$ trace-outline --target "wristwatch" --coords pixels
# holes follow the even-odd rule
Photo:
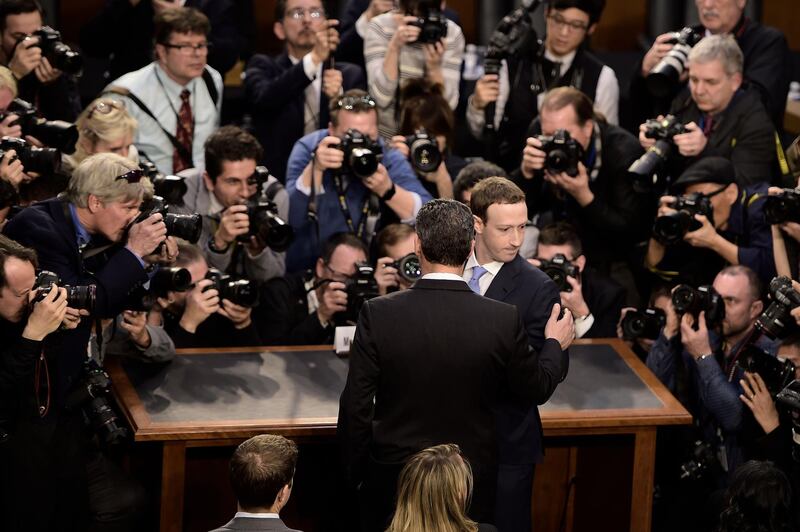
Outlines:
[[[394,196],[396,192],[396,186],[393,182],[391,187],[381,198],[382,201],[387,201],[391,200]]]
[[[704,354],[698,357],[698,360],[703,360],[709,357],[713,357],[715,353],[711,352],[710,353]]]
[[[208,246],[209,248],[212,252],[221,254],[226,253],[228,249],[230,247],[230,243],[222,249],[219,249],[215,246],[214,241],[215,240],[213,235],[209,238],[208,242]]]

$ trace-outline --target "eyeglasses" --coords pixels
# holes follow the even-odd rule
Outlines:
[[[206,43],[190,44],[178,44],[162,43],[163,46],[167,48],[176,49],[179,53],[183,55],[188,56],[193,54],[193,52],[206,53],[213,47],[212,43],[204,42]]]
[[[87,116],[87,120],[92,118],[92,117],[95,112],[99,113],[103,115],[107,115],[111,113],[114,109],[122,111],[126,109],[124,102],[109,99],[105,99],[98,102],[92,107]]]
[[[343,282],[351,276],[346,273],[340,272],[332,268],[329,263],[324,263],[326,269],[328,269],[333,275],[333,281]]]
[[[131,184],[135,184],[140,182],[143,177],[145,177],[144,173],[140,168],[136,168],[116,177],[115,180],[124,180]]]
[[[564,18],[558,14],[552,14],[547,17],[551,21],[559,28],[568,27],[571,31],[578,32],[585,31],[589,28],[588,24],[576,21],[569,21]]]
[[[324,9],[320,8],[302,9],[304,8],[296,8],[287,12],[286,16],[295,20],[302,20],[307,12],[311,20],[319,20],[324,19],[326,15]]]
[[[369,108],[374,108],[376,105],[375,101],[368,95],[364,96],[345,96],[338,99],[337,104],[338,108],[350,111],[365,106]]]

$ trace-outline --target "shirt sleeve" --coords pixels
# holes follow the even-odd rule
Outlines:
[[[378,22],[386,17],[377,16],[369,23],[367,32],[364,38],[364,51],[369,93],[375,100],[377,105],[382,108],[388,108],[394,100],[398,85],[398,79],[390,80],[383,70],[383,64],[390,41],[397,28],[382,26]]]
[[[604,65],[599,76],[596,90],[595,101],[595,108],[604,115],[608,123],[618,125],[619,121],[619,83],[613,70],[609,67]]]
[[[498,98],[495,104],[495,127],[499,129],[510,91],[508,64],[505,60],[502,60],[499,76],[499,89]],[[477,110],[472,104],[472,99],[474,95],[470,95],[466,113],[466,118],[470,133],[477,139],[481,139],[485,122],[485,115],[484,110]]]
[[[362,13],[360,17],[356,20],[355,24],[355,28],[358,35],[363,39],[366,35],[368,30],[369,22],[366,16],[366,13]]]
[[[465,39],[461,28],[456,24],[448,19],[448,34],[445,40],[445,49],[442,61],[442,70],[445,87],[445,98],[447,99],[451,109],[457,109],[459,98],[459,88],[461,77],[461,68],[465,45]]]

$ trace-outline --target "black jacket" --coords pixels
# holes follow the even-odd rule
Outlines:
[[[616,328],[622,309],[625,305],[626,294],[624,288],[611,278],[591,269],[587,268],[581,275],[582,292],[585,302],[595,320],[589,330],[584,334],[583,338],[616,338]]]
[[[62,120],[70,122],[74,122],[82,108],[77,83],[74,78],[65,73],[51,83],[42,85],[33,71],[18,81],[18,97],[32,104],[37,108],[39,115],[51,120]]]
[[[256,347],[263,344],[252,322],[248,327],[241,329],[236,329],[231,321],[219,314],[212,314],[196,328],[195,333],[191,333],[179,325],[180,317],[169,313],[164,313],[164,329],[172,339],[176,348],[236,347]]]
[[[26,324],[27,319],[17,324],[0,319],[0,340],[3,346],[0,350],[0,430],[9,433],[13,433],[13,425],[20,415],[29,417],[36,414],[34,405],[35,399],[34,377],[37,360],[42,350],[42,342],[22,338],[21,334]]]
[[[269,280],[262,288],[261,302],[254,312],[253,319],[264,345],[326,345],[332,343],[334,330],[332,326],[323,327],[315,313],[309,313],[305,282],[308,275],[297,273]]]
[[[248,64],[245,80],[245,99],[248,110],[252,116],[256,135],[264,149],[264,158],[263,162],[278,179],[285,183],[287,162],[294,143],[304,135],[304,107],[305,103],[304,90],[313,82],[306,75],[301,61],[293,65],[285,52],[275,58],[259,54],[252,57]],[[342,87],[344,91],[355,88],[366,89],[366,82],[362,68],[355,65],[337,62],[335,68],[341,71],[343,76]],[[317,128],[327,128],[330,120],[328,98],[321,92]]]

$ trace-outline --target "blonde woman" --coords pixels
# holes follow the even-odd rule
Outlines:
[[[136,163],[139,159],[137,150],[133,144],[133,140],[137,127],[137,121],[128,112],[124,103],[108,98],[97,98],[77,117],[76,123],[79,133],[79,138],[74,155],[63,157],[68,174],[86,158],[97,153],[114,153],[127,158]]]
[[[393,519],[386,532],[496,532],[496,528],[491,525],[476,523],[467,517],[466,512],[471,498],[473,481],[471,468],[456,444],[442,444],[425,449],[417,453],[406,463],[399,477],[397,503]]]

